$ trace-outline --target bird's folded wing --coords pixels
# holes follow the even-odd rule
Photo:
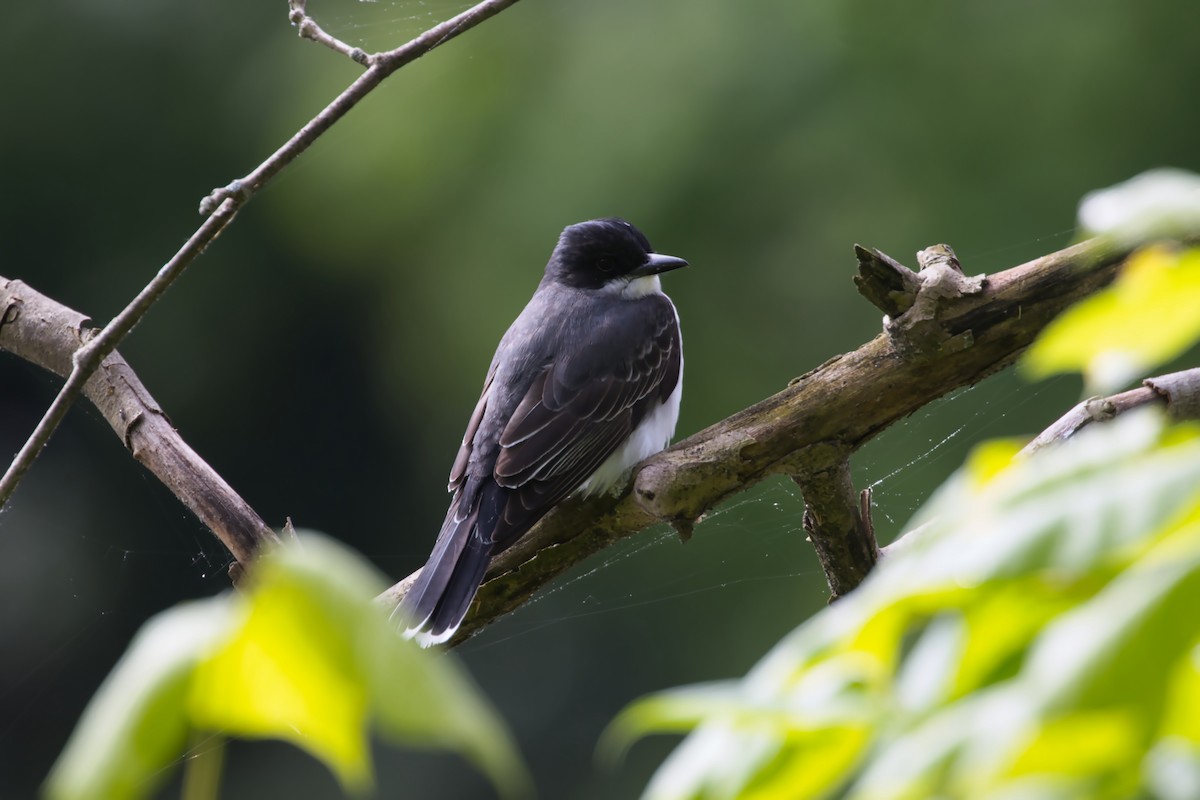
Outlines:
[[[570,358],[549,365],[536,377],[500,437],[501,448],[493,473],[496,482],[513,491],[495,535],[502,547],[506,531],[518,531],[531,515],[537,517],[576,489],[624,442],[653,404],[664,402],[676,385],[680,368],[680,342],[674,308],[664,296],[642,300],[653,304],[654,314],[615,314],[589,328],[586,339]]]
[[[485,379],[483,390],[469,421],[449,477],[448,490],[453,492],[462,486],[473,447],[473,442],[487,408],[491,389],[496,371],[496,364],[493,363]]]

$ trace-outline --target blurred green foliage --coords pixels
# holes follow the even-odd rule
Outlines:
[[[857,591],[807,622],[773,649],[742,681],[677,690],[635,703],[619,717],[609,735],[618,743],[648,732],[698,728],[659,770],[645,798],[823,798],[837,792],[856,798],[1128,797],[1152,790],[1155,797],[1188,798],[1200,779],[1200,741],[1194,721],[1200,681],[1200,631],[1189,619],[1200,598],[1200,433],[1196,426],[1165,428],[1153,412],[1142,412],[1085,432],[1065,446],[1020,460],[1006,443],[981,446],[966,467],[921,511],[910,534]]]
[[[267,519],[323,530],[365,554],[393,579],[421,565],[445,510],[445,476],[497,339],[531,293],[559,229],[582,218],[618,213],[634,221],[660,250],[688,258],[694,268],[666,283],[682,315],[687,362],[680,434],[687,435],[785,386],[789,379],[878,333],[879,315],[852,291],[852,242],[878,247],[909,264],[917,248],[949,241],[969,272],[995,272],[1068,243],[1080,194],[1161,164],[1200,169],[1193,0],[1068,0],[1061,2],[778,0],[527,0],[398,73],[248,206],[121,348],[186,439]],[[360,68],[294,35],[283,3],[47,0],[6,8],[0,146],[0,271],[104,321],[123,306],[195,227],[199,198],[252,168],[356,76]],[[514,729],[544,797],[596,800],[636,795],[659,760],[658,744],[641,745],[617,774],[591,769],[598,731],[633,697],[668,686],[745,674],[757,656],[825,602],[823,577],[799,530],[802,505],[787,482],[769,482],[710,516],[686,547],[657,531],[590,562],[527,608],[461,648],[462,659]],[[0,520],[0,797],[33,794],[98,686],[146,618],[185,599],[224,591],[227,554],[128,457],[95,413],[74,411]],[[1030,389],[1005,374],[892,428],[854,459],[856,481],[874,487],[878,531],[885,541],[981,438],[1039,431],[1079,397],[1071,378]],[[310,0],[309,9],[334,33],[373,50],[390,47],[469,4],[444,0]],[[226,796],[341,796],[329,772],[290,746],[233,742],[226,761]],[[387,748],[373,752],[381,795],[489,797],[492,788],[458,762]],[[0,354],[0,451],[15,451],[50,400],[57,381]]]
[[[1027,376],[1037,379],[1063,372],[1083,372],[1087,391],[1108,394],[1187,351],[1200,337],[1200,249],[1165,245],[1143,250],[1124,267],[1114,284],[1073,306],[1050,324],[1022,359],[1021,366]],[[1112,187],[1088,193],[1080,203],[1079,224],[1081,235],[1102,237],[1119,246],[1132,248],[1146,242],[1186,240],[1194,243],[1200,230],[1200,175],[1180,169],[1154,169]]]
[[[785,637],[742,681],[678,689],[637,701],[618,716],[601,746],[611,754],[645,733],[694,730],[657,773],[644,794],[646,800],[849,797],[864,800],[918,800],[922,798],[1190,798],[1200,789],[1200,729],[1192,721],[1200,711],[1200,628],[1189,619],[1200,598],[1200,425],[1167,426],[1160,408],[1137,411],[1027,457],[1010,438],[985,442],[923,508],[862,586]],[[1153,246],[1132,255],[1113,285],[1067,310],[1031,347],[1023,362],[1031,374],[1097,369],[1095,363],[1122,359],[1120,378],[1109,367],[1107,389],[1122,385],[1131,371],[1151,368],[1196,342],[1200,250]]]
[[[1030,350],[1022,362],[1026,372],[1034,378],[1067,371],[1085,372],[1090,392],[1109,393],[1125,386],[1133,379],[1184,353],[1200,336],[1200,248],[1177,252],[1164,247],[1139,252],[1125,267],[1114,284],[1073,307],[1053,322]],[[1200,203],[1200,189],[1195,196]]]
[[[450,748],[472,759],[507,796],[526,795],[530,783],[506,730],[454,659],[422,651],[415,643],[403,641],[373,596],[386,585],[380,575],[341,545],[311,534],[298,543],[278,547],[256,563],[245,591],[182,605],[150,619],[94,698],[47,782],[48,796],[60,800],[140,798],[150,796],[174,766],[196,762],[222,737],[280,738],[311,752],[336,773],[346,789],[361,795],[372,783],[367,726],[378,728],[387,737],[413,746]],[[197,732],[204,744],[193,752],[185,744]]]

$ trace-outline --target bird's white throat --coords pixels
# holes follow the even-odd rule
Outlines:
[[[605,285],[604,290],[609,293],[617,295],[627,299],[636,299],[653,294],[662,294],[662,289],[659,274],[635,278],[628,281],[615,281]]]

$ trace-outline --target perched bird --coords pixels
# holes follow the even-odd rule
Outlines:
[[[451,504],[428,561],[397,610],[408,630],[424,646],[447,641],[460,626],[492,557],[507,548],[563,499],[580,489],[591,495],[612,489],[633,465],[664,448],[673,436],[680,405],[683,361],[676,307],[662,291],[659,274],[688,265],[683,259],[655,253],[644,234],[621,218],[604,218],[572,225],[563,230],[534,295],[503,337],[494,356],[450,473]]]

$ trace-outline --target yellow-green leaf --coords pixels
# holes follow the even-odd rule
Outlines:
[[[202,601],[184,604],[155,616],[143,626],[118,664],[94,696],[47,779],[46,794],[55,800],[123,800],[148,796],[168,776],[164,769],[181,755],[186,745],[189,729],[186,702],[193,667],[230,628],[230,608],[226,602]]]
[[[966,472],[974,488],[981,489],[992,480],[1000,475],[1014,463],[1014,459],[1024,445],[1024,441],[1015,439],[997,439],[985,442],[974,448],[965,466]]]
[[[323,761],[352,792],[370,786],[369,738],[373,727],[403,744],[458,750],[479,766],[502,791],[512,796],[524,792],[530,782],[505,728],[452,656],[427,653],[401,638],[373,597],[385,585],[376,571],[345,548],[317,535],[265,553],[255,564],[243,592],[184,606],[151,619],[95,698],[51,776],[47,789],[55,800],[146,797],[182,754],[189,732],[206,731],[248,738],[277,738],[294,743]]]
[[[349,788],[362,789],[369,783],[367,735],[368,702],[363,674],[355,655],[364,614],[348,601],[359,593],[341,597],[336,584],[302,580],[305,575],[288,569],[280,559],[264,563],[246,600],[241,625],[222,648],[197,668],[189,696],[189,712],[196,726],[246,738],[276,738],[293,742],[329,764]],[[356,598],[360,607],[369,608],[370,586]]]
[[[1200,751],[1200,673],[1200,643],[1191,648],[1187,655],[1179,662],[1171,679],[1168,695],[1172,700],[1168,703],[1160,733],[1167,737],[1176,737],[1189,743],[1195,750]]]
[[[381,616],[374,620],[379,630],[365,639],[362,655],[369,672],[367,680],[372,700],[372,713],[380,733],[394,742],[408,746],[448,748],[458,752],[470,760],[487,775],[504,796],[523,797],[532,795],[532,781],[506,727],[458,661],[448,654],[426,652],[396,635],[394,626]]]
[[[1120,709],[1107,709],[1100,711],[1087,711],[1064,715],[1044,723],[1034,737],[1011,764],[1008,775],[1013,777],[1034,774],[1055,774],[1071,776],[1101,775],[1110,771],[1136,764],[1140,758],[1143,746],[1140,720],[1135,715]]]
[[[1021,364],[1028,376],[1039,378],[1062,372],[1082,371],[1092,391],[1109,393],[1181,353],[1200,338],[1200,250],[1192,249],[1179,252],[1155,246],[1132,255],[1112,286],[1073,306],[1047,327],[1027,353]]]
[[[662,767],[644,795],[653,800],[844,796],[873,800],[939,797],[1127,797],[1145,786],[1185,788],[1200,771],[1200,749],[1192,744],[1195,685],[1192,672],[1177,667],[1198,641],[1190,611],[1200,603],[1200,434],[1190,425],[1165,426],[1161,414],[1143,412],[1089,428],[1066,444],[1011,462],[1011,443],[988,448],[935,495],[920,516],[921,530],[903,547],[889,553],[862,586],[787,636],[737,685],[724,687],[719,697],[673,692],[635,705],[632,713],[655,711],[657,719],[625,727],[626,736],[696,726]],[[1069,760],[1061,753],[1077,744]]]

